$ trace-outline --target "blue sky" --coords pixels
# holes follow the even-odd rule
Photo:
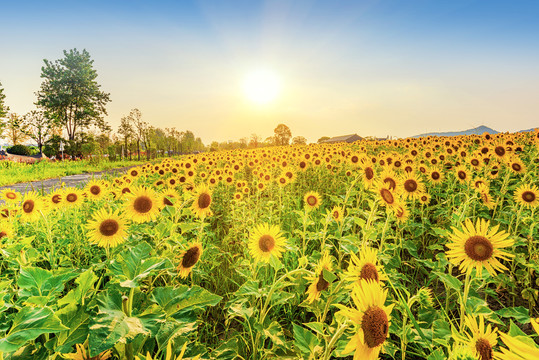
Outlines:
[[[137,106],[142,112],[145,120],[157,126],[192,130],[206,142],[240,138],[255,133],[267,138],[278,123],[286,123],[295,135],[301,135],[312,141],[324,135],[333,136],[350,133],[380,136],[390,135],[403,137],[425,132],[465,129],[483,124],[501,131],[515,131],[538,126],[539,60],[539,2],[532,1],[160,1],[13,1],[2,5],[0,31],[3,35],[0,62],[0,78],[11,110],[21,114],[31,110],[41,82],[40,71],[44,59],[60,59],[63,49],[87,49],[94,60],[102,89],[112,94],[107,119],[115,129],[121,117]],[[269,68],[280,76],[283,91],[275,101],[262,107],[248,102],[241,90],[242,81],[249,72],[258,68]]]

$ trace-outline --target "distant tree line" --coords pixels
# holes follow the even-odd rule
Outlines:
[[[64,58],[53,61],[45,60],[41,72],[42,84],[37,94],[36,109],[22,116],[11,112],[5,101],[4,89],[0,82],[0,138],[6,138],[11,145],[20,146],[29,141],[37,145],[37,150],[47,156],[58,156],[62,151],[73,158],[88,155],[107,155],[111,160],[136,156],[139,160],[143,155],[148,159],[159,156],[200,151],[205,149],[201,139],[196,137],[191,131],[178,131],[175,127],[162,129],[155,127],[143,120],[141,111],[135,108],[122,118],[117,133],[113,134],[111,126],[103,119],[107,115],[106,106],[111,100],[110,94],[102,91],[96,80],[98,76],[89,53],[84,49],[81,53],[76,49],[64,51]]]

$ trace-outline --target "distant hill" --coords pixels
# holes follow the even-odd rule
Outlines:
[[[479,126],[479,127],[462,131],[456,132],[439,132],[427,133],[414,136],[411,136],[414,138],[432,136],[448,136],[469,135],[480,135],[486,132],[490,134],[496,134],[500,132],[485,126]]]

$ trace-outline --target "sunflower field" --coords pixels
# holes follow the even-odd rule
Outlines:
[[[535,214],[538,204],[539,132],[359,142],[351,144],[316,144],[203,153],[140,166],[119,177],[91,181],[83,188],[58,188],[48,193],[1,191],[0,216],[0,359],[163,359],[349,359],[508,360],[539,359],[539,215]]]

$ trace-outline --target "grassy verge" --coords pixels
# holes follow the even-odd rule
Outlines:
[[[102,161],[98,162],[94,161],[83,160],[81,161],[45,162],[33,164],[16,163],[8,161],[0,161],[0,186],[10,185],[23,182],[42,180],[72,175],[113,169],[142,164],[146,163],[146,161],[117,161],[113,162],[107,161]]]

